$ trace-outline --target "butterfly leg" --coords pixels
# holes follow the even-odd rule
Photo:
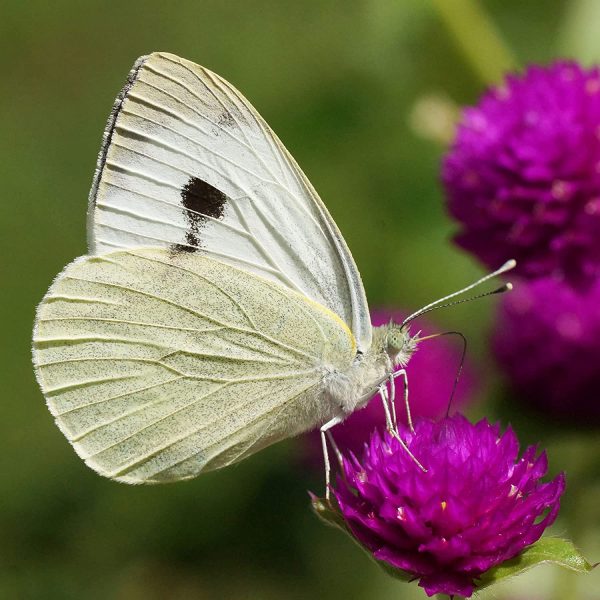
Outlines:
[[[405,407],[407,416],[407,421],[410,431],[414,433],[414,428],[410,409],[408,393],[408,383],[407,374],[405,369],[401,369],[391,374],[391,386],[394,387],[394,381],[397,377],[401,377],[403,382],[404,398]]]
[[[332,446],[339,461],[341,458],[341,454],[331,435],[330,429],[343,421],[345,415],[340,414],[334,417],[320,428],[321,438],[325,472],[325,497],[328,502],[330,498],[330,464],[327,443],[327,438],[332,442]]]
[[[386,423],[386,429],[391,433],[395,433],[396,429],[393,422],[390,409],[390,397],[388,393],[387,384],[387,379],[384,383],[379,386],[379,393],[382,403],[385,415]]]
[[[391,374],[387,381],[389,388],[389,406],[390,406],[392,422],[395,430],[398,431],[397,421],[397,417],[395,403],[396,390],[395,389],[394,376],[395,375]]]
[[[338,463],[339,469],[342,477],[346,482],[346,477],[344,469],[343,456],[333,437],[331,430],[328,430],[326,433],[330,444],[335,454]]]
[[[382,399],[384,410],[386,417],[386,426],[387,430],[392,436],[398,440],[402,447],[416,464],[423,472],[427,472],[427,471],[420,462],[413,454],[402,439],[397,430],[393,425],[388,402],[389,402],[388,391],[385,385],[379,386],[379,392]]]

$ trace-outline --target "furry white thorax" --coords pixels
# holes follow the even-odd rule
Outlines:
[[[395,371],[396,367],[405,367],[416,348],[418,341],[418,334],[411,338],[408,327],[390,322],[389,324],[373,328],[372,344],[366,353],[358,355],[350,367],[345,371],[336,370],[329,373],[326,378],[326,392],[328,396],[333,410],[339,414],[340,410],[347,415],[351,414],[354,410],[364,407],[377,391],[378,387]]]

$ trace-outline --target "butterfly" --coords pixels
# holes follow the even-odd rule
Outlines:
[[[209,70],[169,53],[154,53],[137,60],[115,102],[106,127],[89,198],[87,255],[76,259],[57,276],[37,310],[33,341],[33,361],[37,378],[55,422],[86,464],[103,476],[129,484],[178,481],[238,462],[276,441],[321,426],[323,433],[368,401],[389,380],[401,374],[419,339],[410,335],[407,322],[372,328],[362,279],[342,235],[309,181],[274,133],[237,89]]]

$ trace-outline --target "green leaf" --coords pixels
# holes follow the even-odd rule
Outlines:
[[[348,527],[334,499],[330,500],[319,498],[311,494],[311,499],[312,507],[317,516],[328,525],[332,526],[341,530],[345,533],[381,568],[389,575],[404,582],[408,582],[415,579],[414,575],[396,568],[386,562],[377,560],[369,550],[358,541]]]
[[[553,563],[576,572],[583,573],[591,571],[596,566],[589,563],[571,541],[563,539],[547,537],[540,540],[526,549],[516,557],[505,562],[489,570],[481,576],[477,582],[477,589],[485,588],[505,578],[517,575],[539,564],[548,563]]]

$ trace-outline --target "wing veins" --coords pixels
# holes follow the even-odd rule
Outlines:
[[[271,231],[272,238],[283,253],[292,259],[292,263],[297,256],[293,251],[290,245],[280,233],[278,229],[269,219],[266,213],[262,210],[257,202],[252,203],[255,209],[255,213],[267,230]],[[311,270],[303,261],[301,263],[303,270],[308,276],[307,278],[312,280],[318,283],[318,279],[316,273]]]
[[[249,230],[250,229],[243,213],[238,205],[238,201],[245,198],[249,200],[251,199],[247,197],[242,198],[237,198],[230,203],[239,221],[246,230],[251,238],[256,248],[266,261],[270,264],[273,269],[277,270],[280,275],[279,278],[290,287],[305,295],[307,294],[292,280],[288,277],[279,265],[270,255],[259,239],[254,236]]]
[[[173,350],[173,351],[160,357],[158,362],[162,365],[164,360],[177,355],[186,355],[218,360],[222,360],[234,362],[246,362],[264,364],[269,364],[273,362],[278,362],[286,365],[291,362],[283,359],[275,361],[271,358],[271,360],[235,356],[222,354],[199,352],[191,350]]]
[[[304,205],[296,194],[279,180],[250,142],[247,137],[244,130],[240,125],[235,116],[216,95],[212,89],[191,69],[185,64],[173,60],[169,57],[161,55],[162,58],[173,64],[177,64],[189,72],[201,82],[205,88],[215,99],[220,104],[222,109],[234,120],[240,133],[244,136],[245,144],[252,151],[255,156],[263,165],[266,170],[273,178],[273,180],[262,179],[265,183],[269,183],[283,189],[290,197],[296,201],[297,205],[305,209]],[[280,153],[276,152],[275,147],[269,140],[269,136],[265,134],[266,128],[258,120],[252,110],[236,95],[237,98],[241,103],[242,108],[247,109],[250,114],[259,128],[263,137],[282,170],[282,175],[287,171],[282,168],[280,160]],[[204,100],[199,96],[190,88],[180,81],[153,66],[146,65],[147,69],[175,83],[184,89],[193,96],[202,102]],[[228,130],[201,113],[197,113],[224,132]],[[316,225],[320,228],[320,224],[315,220],[314,215],[307,210],[307,215],[314,220]],[[200,67],[207,76],[216,74]],[[257,174],[247,170],[249,174],[261,179]],[[210,76],[211,81],[216,84],[217,80]],[[241,114],[240,105],[236,106]],[[188,105],[181,101],[179,102],[190,108]],[[239,143],[243,143],[239,139],[234,137]],[[233,163],[236,167],[241,168],[240,165]],[[218,82],[225,82],[220,77]],[[151,86],[158,90],[163,91],[155,86]],[[140,79],[143,82],[147,84],[146,80]],[[232,100],[232,95],[228,97]],[[275,137],[274,133],[271,137]]]
[[[89,303],[95,303],[111,305],[118,306],[124,306],[121,303],[105,299],[91,298],[79,296],[72,296],[64,294],[53,294],[51,295],[46,295],[43,301],[69,301]],[[50,319],[40,319],[41,321]]]
[[[270,150],[273,157],[277,163],[282,174],[286,181],[287,186],[290,180],[286,178],[287,173],[281,160],[280,152],[277,152],[272,142],[275,135],[270,128],[266,126],[262,118],[258,116],[252,106],[241,97],[239,92],[225,80],[216,74],[206,69],[202,69],[214,85],[235,105],[237,109],[241,112],[245,109],[250,115]],[[277,177],[260,155],[254,150],[255,154],[259,157],[265,168],[275,179]]]
[[[223,288],[207,277],[180,265],[172,264],[144,255],[135,255],[148,261],[168,266],[172,266],[186,273],[193,275],[202,280],[207,282],[212,285],[231,300],[247,318],[251,324],[255,332],[259,332],[259,330],[241,305],[227,292]],[[317,327],[324,341],[326,341],[326,337],[321,326],[315,318],[300,304],[299,305],[302,311],[310,318],[311,318]],[[282,295],[282,291],[270,285],[271,289],[280,295]],[[318,357],[314,356],[315,360]]]
[[[154,421],[145,425],[141,428],[112,444],[101,449],[86,457],[86,459],[92,458],[138,435],[144,431],[183,411],[188,409],[195,404],[202,401],[221,390],[230,385],[231,383],[227,382],[222,385],[217,387],[214,389],[207,392],[199,398],[193,400],[189,403]]]
[[[275,180],[265,179],[247,169],[243,168],[235,163],[231,162],[234,165],[265,184],[272,185],[279,188],[295,201],[291,205],[297,210],[303,212],[306,217],[310,219],[320,232],[325,239],[328,239],[319,222],[305,204],[301,202],[297,196],[289,189],[280,182]],[[216,167],[202,161],[163,142],[159,142],[146,134],[140,134],[139,132],[120,126],[121,131],[128,131],[134,134],[157,143],[155,145],[160,146],[180,155],[185,156],[217,174],[227,180],[231,184],[235,186],[242,192],[244,197],[251,198],[251,194],[239,184],[223,173]],[[170,168],[183,174],[189,178],[196,176],[190,172],[167,161],[159,159],[127,146],[114,139],[112,145]],[[123,135],[123,139],[136,139],[134,138]],[[111,166],[116,163],[110,162]]]
[[[194,328],[188,328],[164,325],[152,323],[122,319],[91,317],[72,316],[70,317],[63,317],[44,319],[40,319],[40,322],[63,321],[77,320],[106,322],[154,327],[162,329],[167,329],[177,331],[197,333],[210,333],[221,330],[225,327],[222,326],[202,329]]]
[[[128,375],[126,376],[122,376],[103,378],[91,380],[86,380],[55,387],[53,388],[45,388],[43,393],[47,396],[50,396],[54,394],[75,389],[91,386],[98,384],[131,379],[137,377],[136,375]]]
[[[306,295],[306,294],[293,280],[289,279],[260,242],[250,231],[246,221],[237,203],[241,199],[249,198],[245,196],[240,198],[230,198],[230,204],[244,229],[239,228],[224,221],[187,208],[182,205],[139,192],[131,192],[137,195],[162,203],[200,217],[234,232],[250,242],[270,265],[274,271],[265,270],[277,276],[290,287]],[[169,225],[175,228],[185,231],[186,227],[179,224],[151,218],[135,211],[126,209],[109,204],[105,202],[98,202],[96,206],[152,222]],[[141,235],[103,223],[98,220],[98,224],[119,231],[136,235]],[[117,184],[106,182],[109,186],[128,192],[132,191]],[[158,238],[143,236],[158,241],[163,241]],[[108,242],[109,245],[120,246]]]
[[[135,325],[186,332],[202,334],[213,333],[227,328],[223,326],[202,329],[177,327],[144,322],[121,319],[82,317],[60,317],[62,318],[40,319],[40,322],[65,321],[77,320],[106,322]],[[151,359],[138,359],[122,357],[100,357],[96,358],[87,358],[69,359],[62,361],[56,361],[49,363],[39,364],[36,366],[40,367],[63,363],[81,361],[104,360],[132,360],[156,363],[156,361]],[[248,344],[244,344],[238,341],[235,345],[269,356],[284,362],[284,356],[255,347]]]
[[[226,128],[221,125],[217,122],[212,120],[208,115],[199,111],[179,98],[143,79],[138,80],[175,100],[180,104],[191,110],[197,115],[232,138],[238,143],[254,153],[256,153],[252,145],[250,145],[244,134],[245,141],[239,138]],[[203,104],[203,99],[196,94],[188,87],[181,82],[153,66],[147,65],[147,69],[155,74],[168,80],[176,84],[188,92]]]
[[[225,113],[229,115],[235,123],[239,132],[243,137],[247,146],[256,154],[255,149],[251,145],[245,132],[235,117],[231,112],[216,95],[212,89],[208,86],[206,82],[199,77],[198,74],[181,61],[176,61],[169,57],[161,55],[161,58],[173,64],[176,64],[190,73],[201,83],[204,88],[217,102]],[[188,87],[185,83],[171,75],[169,75],[153,66],[150,70],[163,77],[177,84],[184,89],[203,104],[207,101],[192,90],[192,88]],[[206,70],[201,67],[204,73]]]
[[[107,182],[107,185],[123,190],[178,209],[190,215],[195,215],[224,227],[247,239],[254,241],[254,236],[248,232],[231,224],[206,214],[184,207],[182,204],[170,202],[164,199],[155,197],[151,195],[139,192],[135,192],[117,184]],[[145,220],[158,223],[164,223],[180,229],[187,229],[179,224],[159,220],[142,214],[135,211],[126,209],[103,202],[96,205],[117,212],[130,215]]]
[[[130,344],[136,344],[144,346],[152,346],[167,350],[172,350],[172,348],[163,344],[146,340],[142,340],[133,338],[120,337],[109,337],[98,335],[87,335],[89,336],[65,337],[54,337],[48,338],[36,337],[35,342],[36,345],[71,345],[99,341]]]
[[[181,242],[177,245],[183,246],[197,250],[204,254],[217,257],[253,267],[274,275],[279,277],[279,273],[267,265],[262,265],[231,255],[226,254],[205,248]],[[104,223],[97,218],[96,225],[134,236],[143,238],[168,245],[173,243],[169,240],[153,236],[142,234],[134,231]],[[121,246],[102,240],[103,243],[121,248]]]
[[[107,240],[97,235],[96,237],[98,242],[103,245],[107,245],[112,247],[115,248],[122,249],[122,245]],[[96,223],[97,225],[101,225],[100,223]]]
[[[124,173],[150,181],[162,187],[168,187],[177,190],[178,194],[180,193],[180,186],[171,182],[159,179],[147,173],[125,166],[120,163],[117,163],[107,159],[105,165],[110,169],[119,172]],[[128,152],[133,152],[132,150],[125,148]],[[112,145],[117,145],[114,141]]]
[[[43,363],[36,363],[36,367],[41,368],[54,366],[64,364],[68,364],[80,362],[114,361],[131,362],[137,362],[146,363],[154,365],[158,365],[157,360],[151,359],[128,357],[122,357],[117,356],[113,357],[84,357],[69,359],[65,359]]]
[[[223,86],[223,80],[207,69],[200,67],[203,74],[210,80],[214,87],[213,89],[195,72],[187,65],[179,63],[184,68],[195,76],[204,86],[233,120],[246,141],[251,146],[253,153],[263,166],[267,173],[269,173],[274,179],[279,181],[277,176],[263,159],[261,153],[257,152],[256,148],[249,140],[243,128],[236,117],[227,107],[224,101],[218,97],[214,90],[217,89],[233,104],[242,115],[247,111],[261,130],[261,128],[252,109],[235,94],[229,94],[234,90],[229,86]],[[263,138],[266,142],[278,165],[281,171],[281,175],[285,178],[285,174],[278,156],[273,151],[273,147],[263,129],[262,130]],[[238,99],[239,103],[234,100]]]
[[[255,151],[253,147],[234,135],[227,129],[211,119],[205,114],[197,110],[192,106],[187,104],[180,99],[166,91],[145,80],[138,80],[142,83],[156,90],[189,109],[199,117],[230,137],[241,146],[254,153]],[[142,104],[144,104],[166,114],[200,132],[205,136],[210,137],[210,132],[182,115],[178,112],[170,110],[160,103],[154,102],[143,96],[131,91],[128,97]],[[130,114],[134,114],[141,118],[146,118],[130,110]]]
[[[250,330],[246,328],[232,325],[206,315],[160,296],[118,284],[102,281],[83,278],[69,275],[65,275],[64,278],[120,289],[145,296],[179,308],[199,318],[207,320],[231,330],[240,331],[252,335],[257,335],[278,346],[283,347],[297,354],[313,359],[316,357],[309,355],[298,349],[288,345],[258,330]],[[132,252],[133,255],[138,256]]]
[[[166,263],[163,261],[144,255],[137,255],[146,260],[166,266],[173,267],[181,271],[192,275],[206,282],[223,294],[239,309],[243,316],[247,319],[251,326],[256,331],[258,331],[256,324],[244,308],[233,296],[212,280],[205,276],[192,270],[176,264],[170,263]]]
[[[287,399],[281,406],[277,406],[255,418],[229,434],[230,436],[234,435],[265,416],[269,414],[278,408],[280,409],[275,416],[276,417],[286,405],[296,399],[314,386],[313,383],[292,397]],[[154,454],[139,460],[139,462],[131,467],[127,466],[126,472],[137,466],[146,462],[162,451],[182,441],[191,436],[195,435],[207,427],[201,427],[175,440],[165,447],[159,450]],[[181,460],[179,460],[165,468],[153,473],[151,477],[156,477],[157,475],[174,467],[190,459],[200,453],[200,452],[193,452]],[[206,452],[208,450],[222,443],[224,439],[220,439],[203,448],[201,452]],[[252,446],[247,447],[231,461],[227,464],[232,464],[241,455],[248,451]],[[259,398],[259,400],[267,396],[267,393]],[[212,425],[218,421],[212,421],[208,426]],[[273,420],[272,418],[269,424],[272,424]],[[255,441],[259,442],[260,438]]]
[[[198,157],[191,154],[157,138],[124,125],[119,125],[115,128],[120,130],[123,137],[132,139],[136,136],[147,140],[156,146],[161,147],[179,155],[184,156],[206,167],[215,171],[225,179],[226,175],[219,171],[213,166],[200,160]],[[291,194],[280,182],[262,177],[253,171],[244,167],[214,150],[210,150],[207,146],[191,138],[180,132],[147,118],[144,119],[168,130],[193,143],[204,150],[213,154],[224,162],[230,164],[251,176],[254,177],[263,183],[276,186],[286,190]],[[121,147],[126,147],[114,142],[114,145]],[[148,155],[143,155],[154,160],[158,160]],[[128,133],[133,134],[133,136],[125,135]]]
[[[126,412],[119,415],[108,421],[96,425],[73,437],[71,441],[73,443],[79,442],[90,434],[103,428],[114,424],[124,419],[141,411],[166,401],[166,398],[160,398],[137,407],[133,408]],[[137,390],[133,393],[144,391],[151,388],[172,383],[182,378],[173,378],[162,383]],[[120,396],[111,398],[114,399],[120,397]],[[123,394],[127,396],[131,394]]]
[[[107,402],[142,392],[174,382],[185,377],[186,376],[178,376],[170,379],[130,391],[125,392],[106,398],[102,398],[98,400],[79,405],[59,413],[54,413],[55,418],[60,418],[78,411]],[[103,425],[99,426],[87,431],[84,435],[79,434],[76,440],[74,437],[72,441],[78,441],[90,432]],[[158,401],[165,401],[165,398]],[[147,403],[144,407],[148,407]]]

